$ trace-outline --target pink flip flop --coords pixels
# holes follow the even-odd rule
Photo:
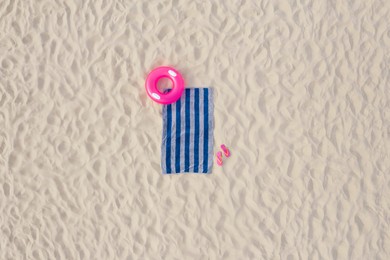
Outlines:
[[[230,156],[230,152],[228,148],[223,144],[222,143],[221,148],[223,151],[226,157],[229,157]]]
[[[223,162],[222,161],[222,151],[221,153],[220,151],[216,153],[217,160],[217,164],[220,166],[222,166]]]

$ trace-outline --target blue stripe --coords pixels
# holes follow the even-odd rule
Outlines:
[[[208,98],[208,89],[206,88],[204,88],[204,134],[203,153],[203,173],[207,173],[208,167],[208,140],[209,136],[208,113],[208,103],[209,105]]]
[[[187,172],[189,172],[190,152],[190,133],[191,129],[190,122],[190,90],[188,89],[186,89],[185,94],[186,95],[185,98],[185,167],[184,171]]]
[[[194,145],[194,172],[198,172],[199,162],[199,130],[200,126],[199,121],[200,105],[199,100],[199,89],[197,88],[196,87],[195,92],[194,110],[195,118]]]
[[[181,99],[180,99],[175,103],[176,107],[176,139],[175,162],[175,169],[176,173],[180,172],[180,145],[181,127],[181,118],[180,114],[181,110]]]
[[[171,165],[171,141],[172,115],[172,108],[170,104],[168,105],[167,106],[167,127],[166,146],[166,171],[167,173],[171,173],[172,172]]]

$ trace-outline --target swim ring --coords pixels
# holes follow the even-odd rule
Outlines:
[[[145,86],[148,96],[154,101],[161,104],[170,104],[176,102],[181,96],[183,92],[184,88],[184,81],[180,73],[175,69],[171,67],[165,66],[161,66],[163,67],[158,67],[151,71],[148,75],[145,84]],[[160,92],[157,87],[157,82],[162,78],[167,78],[171,80],[173,87],[169,92],[165,93]]]

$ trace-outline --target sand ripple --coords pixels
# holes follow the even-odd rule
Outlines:
[[[38,1],[2,0],[0,7],[0,259],[390,259],[390,157],[390,93],[389,89],[390,39],[390,2],[377,0],[355,1],[193,1],[175,0],[153,1]],[[215,86],[215,142],[229,145],[234,155],[210,176],[164,176],[160,175],[161,107],[148,100],[143,87],[145,76],[152,67],[168,63],[182,71],[189,86]]]

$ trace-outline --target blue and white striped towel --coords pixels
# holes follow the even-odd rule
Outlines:
[[[164,174],[189,172],[198,173],[210,173],[213,161],[213,130],[214,126],[213,115],[213,89],[209,88],[186,88],[183,93],[180,99],[175,103],[163,106],[163,127],[162,150],[162,171]]]

